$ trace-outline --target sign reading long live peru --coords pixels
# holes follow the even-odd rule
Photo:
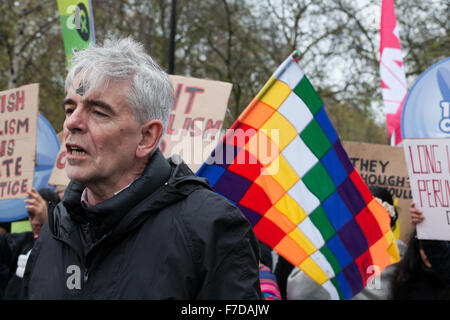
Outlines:
[[[423,209],[425,220],[416,226],[419,239],[450,240],[450,139],[438,139],[409,139],[403,140],[404,151],[409,173],[411,190],[417,207]]]
[[[36,141],[38,110],[38,98],[39,84],[32,84],[5,91],[0,92],[0,200],[22,198],[27,197],[27,192],[31,190],[33,183],[34,171],[36,155]]]

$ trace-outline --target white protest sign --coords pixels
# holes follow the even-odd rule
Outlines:
[[[450,139],[442,138],[434,139],[407,139],[403,140],[403,145],[410,178],[410,184],[413,197],[416,206],[422,209],[425,217],[424,221],[416,226],[417,230],[418,238],[422,239],[445,240],[450,240]]]

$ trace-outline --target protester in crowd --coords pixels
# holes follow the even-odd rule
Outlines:
[[[11,223],[7,222],[3,222],[1,223],[0,224],[0,235],[7,234],[5,233],[10,233],[11,229]]]
[[[286,296],[288,300],[330,300],[330,295],[326,289],[325,289],[305,273],[304,271],[297,267],[295,267],[289,275],[287,280],[286,289]]]
[[[450,299],[450,242],[437,240],[422,240],[417,238],[417,232],[414,231],[408,244],[407,250],[396,271],[395,276],[392,282],[391,298],[397,300],[425,300]],[[424,221],[425,218],[421,209],[416,207],[415,203],[411,202],[410,208],[411,222],[416,226]]]
[[[39,237],[40,230],[43,225],[47,220],[48,216],[47,215],[48,206],[49,202],[56,205],[60,200],[57,194],[52,190],[48,188],[43,188],[38,191],[33,188],[28,194],[30,198],[25,200],[28,217],[32,230],[35,239]]]
[[[5,235],[0,235],[0,299],[2,299],[4,294],[4,291],[6,287],[9,280],[9,272],[10,268],[9,268],[11,256],[11,253],[8,245],[6,239]]]
[[[321,286],[314,281],[305,273],[300,268],[295,267],[289,275],[287,282],[287,300],[329,300],[331,295]],[[364,289],[354,296],[352,299],[357,300],[385,300],[389,298],[390,286],[397,264],[393,264],[385,268],[379,276],[374,276],[378,266],[374,266],[366,271],[371,275],[371,280]],[[386,188],[371,186],[369,188],[372,194],[384,207],[388,212],[391,219],[390,226],[394,231],[398,217],[398,211],[396,210],[392,196]],[[402,241],[396,238],[396,243],[399,249],[400,257],[404,254],[407,245]]]
[[[398,263],[387,266],[378,276],[371,276],[377,271],[377,266],[371,266],[373,267],[366,271],[371,274],[370,281],[363,290],[352,298],[354,300],[385,300],[389,299],[391,283],[394,277],[395,272],[398,267]],[[396,223],[398,219],[398,212],[396,208],[391,194],[386,187],[370,186],[369,188],[372,194],[383,206],[389,212],[391,220],[390,225],[392,231],[394,231],[396,227]],[[395,239],[399,252],[400,258],[402,258],[406,252],[407,246],[401,239]]]
[[[259,244],[260,252],[260,263],[264,264],[265,266],[269,267],[270,270],[273,270],[273,266],[274,266],[273,262],[272,253],[273,250],[268,246],[262,242],[258,240]]]
[[[282,299],[288,299],[287,296],[287,281],[289,276],[293,271],[295,267],[295,266],[290,263],[289,261],[275,253],[274,256],[276,259],[276,263],[274,263],[274,272],[275,276],[276,276]]]
[[[35,241],[38,237],[42,226],[47,220],[47,213],[48,203],[57,204],[59,200],[55,192],[47,188],[43,188],[37,191],[33,188],[28,194],[29,198],[25,200],[28,217],[32,231],[26,232],[7,234],[0,237],[0,269],[4,272],[0,272],[1,276],[0,285],[0,296],[4,299],[23,299],[22,290],[22,280],[27,260]]]
[[[272,249],[268,246],[261,242],[259,242],[260,248],[260,253],[259,274],[261,291],[265,300],[281,300],[281,296],[276,276],[272,271],[273,267]]]
[[[250,224],[240,210],[223,197],[212,191],[206,179],[195,176],[178,156],[166,161],[158,147],[162,135],[165,130],[174,99],[173,88],[166,73],[145,53],[141,44],[129,39],[105,41],[104,45],[75,52],[66,81],[64,136],[67,150],[66,171],[71,181],[66,190],[63,200],[53,209],[49,209],[49,217],[30,255],[25,273],[25,291],[30,299],[261,299],[258,264],[259,260],[258,242]]]
[[[265,300],[281,300],[281,296],[276,278],[269,267],[260,262],[259,267],[259,274],[261,291]]]
[[[5,263],[6,259],[10,256],[9,251],[8,253],[4,252],[1,251],[2,249],[5,245],[6,241],[4,236],[5,234],[9,234],[11,231],[11,223],[9,222],[2,222],[0,225],[0,299],[2,299],[3,291],[7,284],[9,277],[9,270],[8,263]]]

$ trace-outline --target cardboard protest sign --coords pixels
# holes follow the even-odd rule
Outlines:
[[[406,139],[403,141],[404,151],[409,173],[412,193],[417,207],[422,209],[425,217],[424,221],[416,226],[418,238],[423,239],[450,240],[450,139]]]
[[[412,198],[409,182],[408,171],[406,165],[403,149],[400,147],[396,147],[385,145],[345,141],[344,140],[343,144],[353,164],[360,175],[368,186],[377,186],[387,188],[393,197],[395,203],[397,199],[397,205],[399,217],[398,222],[398,226],[395,231],[396,237],[407,243],[412,230],[412,226],[410,222],[409,208]]]
[[[60,142],[60,149],[57,156],[53,170],[48,183],[49,185],[56,186],[60,185],[67,186],[71,180],[67,176],[65,169],[66,161],[66,154],[67,150],[64,141],[63,133],[62,131],[58,133],[58,139]]]
[[[219,138],[232,86],[231,83],[171,75],[170,79],[173,85],[175,92],[175,102],[172,110],[167,128],[160,145],[161,150],[166,157],[176,154],[180,155],[194,173],[197,171],[216,146]]]
[[[38,100],[39,84],[31,84],[9,90],[0,92],[0,200],[24,198],[28,197],[27,192],[32,190],[36,158],[36,143],[38,112]]]

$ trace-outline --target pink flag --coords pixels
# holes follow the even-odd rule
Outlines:
[[[402,110],[407,93],[407,87],[399,38],[398,29],[394,8],[394,4],[393,0],[382,0],[381,25],[380,33],[381,37],[380,44],[380,72],[382,92],[386,117],[388,134],[392,145],[398,145],[402,140],[400,127]]]

